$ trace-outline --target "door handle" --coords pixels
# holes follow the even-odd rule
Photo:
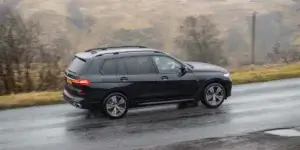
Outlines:
[[[121,77],[120,80],[123,81],[127,81],[129,79],[126,77]]]
[[[168,77],[166,76],[162,76],[161,79],[164,80],[168,80]]]

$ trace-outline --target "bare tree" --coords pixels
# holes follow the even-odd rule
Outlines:
[[[269,52],[267,56],[271,63],[272,62],[278,62],[282,56],[279,55],[282,55],[281,52],[280,48],[281,50],[280,43],[277,41],[273,47],[272,51],[270,54]]]
[[[16,10],[12,8],[7,8],[2,14],[0,29],[0,69],[1,79],[4,90],[1,91],[5,94],[13,93],[24,92],[35,90],[36,80],[36,71],[34,66],[42,66],[46,63],[53,62],[53,56],[46,49],[46,45],[41,43],[39,38],[40,32],[39,26],[36,22],[30,21],[24,21]],[[47,55],[50,59],[47,61],[44,60]]]
[[[269,59],[271,63],[277,63],[281,61],[283,61],[285,63],[295,62],[300,60],[300,52],[298,47],[297,46],[293,46],[290,48],[286,50],[282,49],[280,43],[277,41],[273,47],[273,49],[271,53],[268,53],[268,59]]]
[[[53,44],[49,45],[45,45],[47,46],[44,51],[42,50],[41,52],[40,63],[43,64],[43,67],[39,69],[39,82],[35,84],[37,85],[35,89],[36,91],[51,90],[56,90],[62,87],[63,82],[60,81],[62,81],[62,77],[60,75],[63,70],[65,66],[68,62],[68,58],[74,55],[70,54],[71,45],[70,43],[66,38],[62,37],[58,37],[58,38],[53,40]]]
[[[225,63],[222,56],[222,46],[223,42],[219,36],[220,35],[218,30],[216,26],[209,17],[210,16],[201,15],[197,17],[191,16],[186,17],[181,26],[180,27],[180,34],[175,40],[176,44],[182,48],[187,53],[189,61],[199,61],[218,64],[223,64]]]

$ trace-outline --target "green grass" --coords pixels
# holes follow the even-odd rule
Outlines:
[[[263,65],[265,66],[251,66],[245,67],[231,71],[231,77],[234,84],[238,84],[258,82],[268,81],[282,79],[292,78],[296,77],[300,77],[300,62],[297,63],[289,64]],[[17,94],[4,96],[0,96],[0,109],[16,108],[34,106],[43,105],[56,104],[63,103],[62,96],[62,91],[56,92],[52,92],[36,92]]]

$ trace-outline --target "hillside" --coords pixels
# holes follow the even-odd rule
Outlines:
[[[114,31],[121,28],[130,29],[154,27],[158,28],[164,40],[164,47],[166,50],[173,51],[173,45],[172,40],[176,35],[176,31],[182,18],[189,15],[211,14],[214,20],[217,24],[223,36],[228,37],[225,43],[229,52],[235,52],[239,48],[241,54],[247,53],[249,46],[249,17],[254,10],[258,12],[257,36],[259,41],[258,46],[264,57],[266,51],[270,49],[276,40],[281,39],[288,39],[285,43],[289,43],[291,29],[294,25],[296,18],[289,13],[297,9],[299,4],[296,0],[274,0],[270,1],[262,0],[175,0],[171,1],[167,0],[81,0],[10,0],[5,3],[13,7],[17,7],[25,18],[40,21],[45,33],[50,40],[59,37],[63,37],[69,40],[74,50],[78,51],[87,48],[93,47],[103,43],[104,39]]]

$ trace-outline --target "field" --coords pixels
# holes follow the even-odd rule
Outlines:
[[[9,5],[16,6],[24,18],[39,21],[46,36],[45,40],[50,41],[57,37],[62,37],[68,40],[75,51],[78,51],[99,45],[102,39],[102,36],[109,35],[114,31],[122,28],[127,29],[132,29],[147,28],[152,26],[160,30],[166,40],[164,48],[172,52],[174,48],[168,48],[173,43],[169,41],[176,35],[176,31],[182,19],[188,15],[211,14],[219,28],[224,36],[228,35],[227,30],[233,28],[239,32],[247,39],[248,37],[248,24],[247,19],[253,11],[260,12],[258,16],[275,12],[280,11],[284,16],[288,14],[287,21],[290,16],[292,21],[297,20],[290,15],[286,11],[295,6],[296,2],[289,0],[258,1],[238,0],[178,0],[174,1],[160,0],[154,0],[150,1],[144,0],[133,0],[129,1],[113,0],[86,0],[82,1],[78,0],[32,0],[28,1],[22,0],[17,0],[18,3],[14,3]],[[267,24],[258,22],[258,26],[270,26]],[[273,38],[271,34],[268,38]]]
[[[296,63],[290,64],[276,64],[272,65],[254,66],[249,66],[231,71],[231,77],[234,84],[239,84],[257,82],[276,80],[289,78],[300,77],[300,62]],[[3,96],[0,96],[0,109],[4,109],[24,107],[41,105],[45,105],[63,103],[61,91],[50,91],[46,92],[36,92],[19,94]]]

